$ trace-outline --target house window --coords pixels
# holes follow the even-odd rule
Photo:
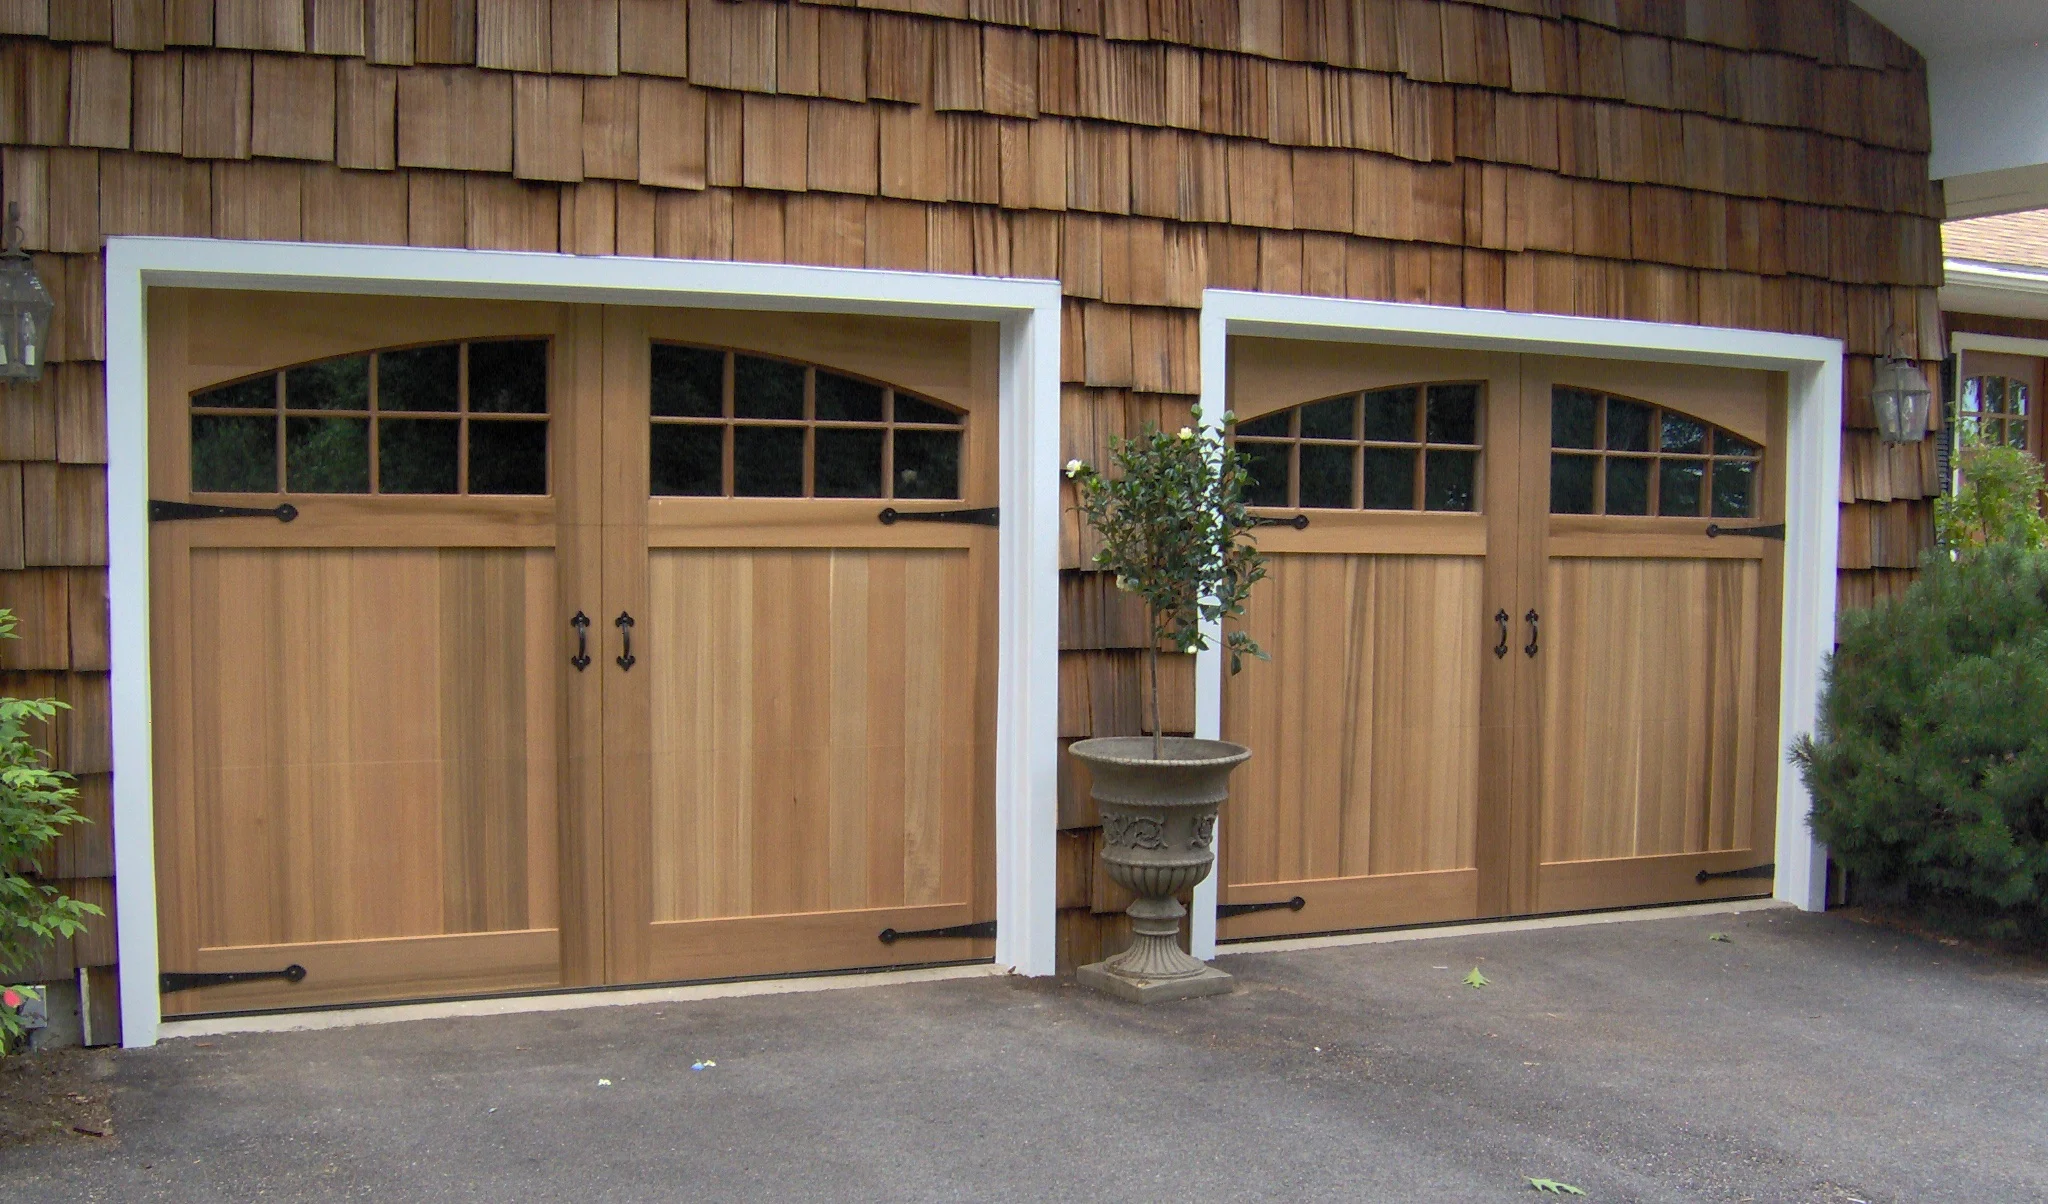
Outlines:
[[[1345,394],[1269,413],[1238,424],[1234,444],[1247,460],[1252,482],[1245,495],[1250,506],[1382,510],[1475,511],[1479,506],[1478,487],[1483,398],[1477,382],[1456,382],[1400,387]]]
[[[2026,381],[2004,375],[1977,375],[1964,379],[1958,411],[1958,431],[1965,443],[1975,441],[1988,446],[2004,446],[2029,449],[2028,429],[2031,413],[2031,391]]]
[[[787,360],[705,347],[656,342],[650,351],[650,491],[657,496],[955,499],[960,496],[963,412],[885,384]]]
[[[541,495],[548,492],[548,342],[537,338],[444,343],[355,354],[294,366],[195,392],[190,398],[191,488],[196,493],[447,495]]]
[[[1679,517],[1747,518],[1755,514],[1761,469],[1760,446],[1701,420],[1654,404],[1560,385],[1552,390],[1551,513]]]

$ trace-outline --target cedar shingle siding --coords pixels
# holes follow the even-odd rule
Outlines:
[[[1911,49],[1842,0],[865,0],[861,5],[685,0],[0,0],[0,176],[58,306],[49,373],[37,388],[0,392],[0,602],[21,612],[24,639],[0,650],[0,690],[69,700],[51,742],[97,823],[66,838],[51,867],[73,893],[111,908],[101,239],[137,233],[724,258],[1060,278],[1064,289],[1064,456],[1100,457],[1107,435],[1184,420],[1199,382],[1195,311],[1205,285],[1759,328],[1837,336],[1849,345],[1840,583],[1848,605],[1895,591],[1929,539],[1934,446],[1882,448],[1866,406],[1871,361],[1894,325],[1937,355],[1941,196],[1928,179],[1924,65]],[[1061,733],[1069,738],[1136,730],[1138,621],[1102,583],[1074,573],[1063,584]],[[1120,939],[1119,898],[1094,879],[1092,807],[1063,797],[1062,961],[1087,962]],[[114,961],[112,925],[103,921],[44,961],[46,976]],[[1191,671],[1180,665],[1172,725],[1191,725]],[[1082,536],[1069,515],[1062,563],[1083,564]]]

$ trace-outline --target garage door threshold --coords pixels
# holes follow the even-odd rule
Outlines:
[[[1258,938],[1218,944],[1217,956],[1280,952],[1573,927],[1686,917],[1794,908],[1791,903],[1764,897],[1691,904],[1655,905],[1622,909],[1450,923],[1294,937]]]
[[[160,1041],[227,1034],[313,1031],[422,1020],[460,1018],[805,993],[1005,975],[1009,969],[986,962],[896,969],[635,987],[612,987],[527,994],[346,1006],[313,1010],[213,1015],[162,1021]]]

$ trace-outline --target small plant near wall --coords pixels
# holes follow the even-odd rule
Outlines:
[[[1941,546],[1959,554],[1991,546],[2041,547],[2048,544],[2048,519],[2044,519],[2039,505],[2045,487],[2042,463],[2024,450],[2005,446],[1994,446],[1971,440],[1960,448],[1960,487],[1936,503],[1937,536]]]
[[[2037,943],[2048,941],[2048,667],[2048,553],[2012,537],[1981,543],[1986,532],[2012,532],[2015,525],[1977,510],[1970,539],[1928,555],[1918,579],[1899,600],[1843,615],[1838,646],[1825,671],[1818,732],[1797,742],[1792,753],[1814,798],[1811,826],[1868,901],[1963,933]]]
[[[1243,499],[1249,476],[1244,459],[1226,441],[1235,417],[1226,413],[1222,429],[1184,427],[1174,434],[1149,427],[1135,439],[1112,438],[1110,453],[1117,475],[1107,476],[1081,460],[1070,461],[1066,471],[1080,488],[1079,509],[1102,543],[1093,560],[1097,569],[1114,574],[1118,589],[1134,594],[1146,605],[1151,639],[1148,655],[1148,699],[1155,758],[1164,757],[1158,672],[1161,643],[1186,654],[1209,648],[1205,625],[1240,618],[1251,587],[1265,576],[1264,560],[1245,536],[1255,526]],[[1225,639],[1232,673],[1240,671],[1245,656],[1266,656],[1245,632],[1232,630]]]
[[[65,896],[36,873],[37,863],[64,827],[85,820],[70,804],[76,795],[66,775],[48,768],[48,755],[30,739],[29,724],[46,725],[65,704],[51,699],[0,698],[0,985],[25,969],[47,941],[72,937],[84,928],[86,917],[103,914],[99,908]],[[26,1032],[20,1009],[37,991],[30,986],[0,986],[0,1056],[10,1051]],[[14,638],[16,622],[12,612],[0,608],[0,639]]]
[[[1080,488],[1079,511],[1102,541],[1093,563],[1144,604],[1148,615],[1148,694],[1151,737],[1097,737],[1072,744],[1069,755],[1089,769],[1091,794],[1103,819],[1102,860],[1110,878],[1137,896],[1128,908],[1133,943],[1121,953],[1076,970],[1080,982],[1137,1003],[1223,993],[1234,988],[1231,976],[1188,955],[1177,942],[1185,909],[1178,897],[1200,883],[1213,868],[1220,809],[1228,796],[1228,777],[1252,752],[1234,742],[1164,735],[1158,671],[1162,643],[1186,654],[1210,648],[1209,627],[1242,617],[1250,589],[1266,574],[1262,558],[1247,536],[1255,525],[1244,504],[1248,468],[1226,439],[1234,420],[1226,415],[1221,429],[1145,430],[1138,438],[1112,441],[1113,477],[1077,460],[1066,471]],[[1235,673],[1246,656],[1266,656],[1248,634],[1238,629],[1223,637]]]

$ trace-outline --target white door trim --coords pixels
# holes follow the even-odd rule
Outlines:
[[[2039,357],[2048,357],[2048,339],[1980,334],[1969,332],[1956,332],[1949,335],[1949,347],[1952,353],[1977,352]]]
[[[1198,416],[1205,424],[1218,425],[1226,406],[1228,340],[1232,335],[1483,350],[1746,368],[1785,372],[1788,384],[1788,483],[1779,748],[1814,727],[1822,661],[1834,642],[1842,399],[1842,342],[1828,338],[1760,331],[1208,289],[1204,293],[1200,324],[1202,387]],[[1805,823],[1812,801],[1790,760],[1780,761],[1775,896],[1811,911],[1824,908],[1826,853]],[[1197,655],[1196,735],[1214,738],[1220,733],[1223,657],[1215,650]],[[1207,959],[1216,956],[1216,875],[1197,886],[1191,934],[1194,955]]]
[[[117,932],[124,1045],[153,1045],[159,1034],[157,898],[153,838],[147,474],[147,289],[152,286],[536,300],[656,306],[879,314],[995,321],[1002,331],[996,805],[997,964],[1030,976],[1054,973],[1056,909],[1060,288],[1056,282],[875,270],[471,250],[115,236],[107,244],[108,498]]]

